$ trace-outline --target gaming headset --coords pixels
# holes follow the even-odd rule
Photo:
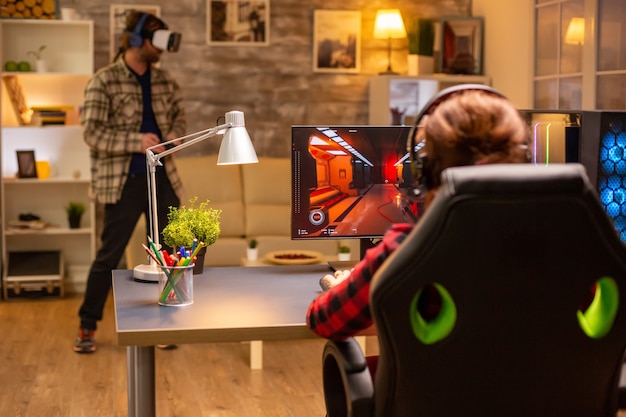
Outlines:
[[[432,169],[430,165],[426,154],[420,151],[424,146],[424,139],[417,143],[416,139],[420,125],[425,116],[430,115],[441,103],[458,94],[467,91],[483,91],[489,94],[506,99],[503,94],[489,86],[478,84],[460,84],[442,90],[428,101],[416,117],[415,122],[409,134],[408,150],[410,157],[410,165],[414,183],[413,188],[416,195],[424,195],[424,188],[429,189],[437,185],[439,181],[435,181],[432,175]]]
[[[170,52],[177,52],[179,48],[182,35],[177,32],[173,32],[169,31],[167,26],[160,19],[159,22],[163,24],[163,28],[150,33],[146,37],[142,34],[146,21],[150,14],[143,12],[134,29],[129,36],[129,47],[142,47],[144,39],[150,39],[153,46],[156,48]]]

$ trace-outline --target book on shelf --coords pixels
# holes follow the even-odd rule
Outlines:
[[[61,105],[54,105],[50,106],[31,106],[32,114],[31,124],[36,125],[61,125],[66,124],[67,118],[67,112],[73,110],[73,106]]]

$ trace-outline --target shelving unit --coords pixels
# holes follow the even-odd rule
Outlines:
[[[70,106],[65,125],[35,126],[21,126],[4,82],[2,83],[1,120],[1,179],[0,196],[3,294],[7,299],[7,289],[11,289],[13,294],[23,291],[40,289],[49,293],[63,294],[64,289],[75,292],[83,291],[89,266],[95,255],[95,206],[88,196],[90,183],[89,150],[83,139],[78,120],[78,111],[83,101],[84,88],[93,71],[93,21],[75,21],[9,19],[0,21],[0,61],[3,71],[6,60],[29,61],[34,70],[36,64],[26,52],[46,45],[43,55],[47,60],[48,73],[26,72],[0,72],[1,77],[16,76],[22,89],[27,106]],[[62,262],[56,275],[47,271],[41,275],[10,276],[9,259],[26,252],[37,253],[60,253]],[[18,179],[16,150],[34,150],[36,161],[48,161],[50,165],[50,177],[46,179]],[[69,229],[65,208],[69,201],[84,202],[86,209],[79,229]],[[9,224],[25,213],[34,213],[49,226],[41,230],[11,228]]]
[[[469,83],[491,85],[491,78],[486,76],[433,74],[435,75],[412,76],[400,75],[384,75],[374,76],[370,79],[369,92],[369,124],[374,125],[404,124],[412,125],[415,117],[430,98],[441,90],[455,85]],[[395,107],[401,114],[394,120],[392,111]]]

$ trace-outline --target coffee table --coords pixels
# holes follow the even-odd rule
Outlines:
[[[320,292],[319,279],[330,270],[327,265],[307,265],[303,266],[271,266],[260,268],[239,267],[205,268],[203,274],[194,276],[194,304],[183,307],[164,307],[157,304],[157,289],[155,284],[134,282],[131,270],[113,270],[113,294],[118,345],[127,346],[128,374],[128,399],[129,417],[154,417],[156,413],[155,404],[155,362],[154,345],[159,344],[172,344],[238,342],[254,340],[291,340],[317,338],[306,326],[306,311],[312,299]]]

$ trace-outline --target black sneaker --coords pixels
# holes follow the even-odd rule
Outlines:
[[[95,352],[96,348],[95,341],[95,331],[84,328],[80,328],[78,337],[76,338],[75,343],[73,348],[75,352],[80,353],[91,353]]]

